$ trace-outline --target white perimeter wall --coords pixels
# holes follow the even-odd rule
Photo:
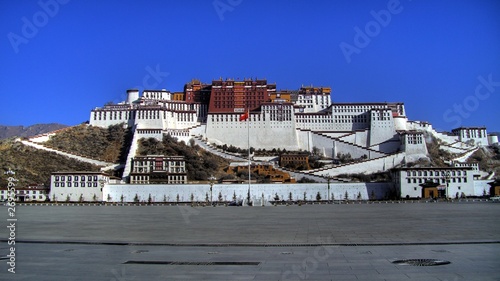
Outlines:
[[[488,195],[490,195],[490,185],[487,184],[490,182],[492,182],[492,180],[476,180],[478,181],[474,181],[474,195],[477,196],[483,196],[483,194]]]
[[[151,185],[109,184],[104,186],[103,191],[103,200],[106,201],[109,193],[112,202],[119,202],[122,194],[124,198],[124,202],[133,202],[136,194],[140,201],[147,202],[150,193],[153,202],[163,202],[165,196],[167,202],[176,202],[179,194],[179,202],[190,202],[192,193],[194,197],[194,201],[205,201],[207,193],[210,198],[210,184],[182,185]],[[293,200],[303,200],[305,191],[307,200],[316,200],[317,193],[320,192],[322,200],[327,200],[328,188],[328,183],[318,183],[314,184],[251,184],[251,197],[254,202],[260,202],[263,194],[265,202],[273,201],[276,192],[281,200],[288,200],[291,191]],[[332,199],[332,193],[336,201],[344,199],[346,190],[350,200],[356,200],[359,193],[363,201],[374,195],[376,199],[384,199],[393,185],[392,183],[330,183],[330,199]],[[232,201],[234,192],[238,200],[246,200],[248,188],[248,184],[216,184],[213,186],[212,197],[213,202],[218,201],[219,193],[220,192],[224,201]]]

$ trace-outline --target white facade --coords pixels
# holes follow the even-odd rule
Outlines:
[[[405,168],[395,169],[393,173],[393,180],[396,187],[400,192],[400,198],[423,198],[423,189],[422,184],[429,182],[434,183],[441,194],[444,197],[450,198],[461,197],[462,193],[466,196],[475,196],[474,183],[474,175],[473,168],[468,167],[429,168]],[[434,196],[439,197],[436,193]]]
[[[111,181],[115,181],[108,175],[100,172],[56,172],[51,174],[50,201],[102,201],[103,195],[102,190],[103,186]]]
[[[485,127],[461,127],[459,128],[453,129],[452,132],[453,133],[458,136],[459,140],[460,141],[465,143],[469,142],[473,142],[476,145],[482,146],[486,146],[489,144],[488,139],[488,135]]]
[[[29,185],[25,187],[15,187],[15,194],[13,194],[15,201],[28,202],[45,202],[48,198],[49,188],[44,186],[43,183],[39,185]],[[0,189],[0,201],[8,200],[9,196],[12,196],[12,194],[8,194],[8,188],[4,187]]]
[[[152,183],[173,184],[187,184],[187,172],[185,168],[184,156],[170,156],[166,157],[163,155],[148,155],[146,156],[140,156],[132,158],[132,170],[130,174],[130,184],[148,184]]]
[[[124,202],[133,202],[136,197],[141,202],[147,202],[150,195],[152,202],[205,202],[208,196],[209,201],[217,202],[220,195],[224,201],[232,201],[235,195],[237,200],[246,201],[249,187],[248,184],[214,184],[210,194],[210,184],[187,185],[140,185],[108,184],[104,186],[103,193],[104,201],[116,202],[120,202],[122,197]],[[250,197],[254,205],[268,204],[268,202],[273,201],[277,194],[280,200],[288,201],[291,193],[293,201],[301,200],[316,201],[318,191],[322,200],[344,200],[347,192],[347,200],[388,199],[393,189],[392,183],[330,183],[330,189],[327,183],[317,183],[315,184],[252,184],[250,187]]]

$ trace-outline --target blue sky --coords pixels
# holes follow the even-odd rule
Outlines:
[[[331,86],[333,102],[405,102],[409,120],[429,121],[437,130],[448,130],[460,126],[487,126],[488,131],[500,131],[500,1],[491,0],[465,1],[442,0],[322,1],[289,0],[285,1],[232,0],[140,1],[46,0],[35,1],[3,0],[0,4],[0,55],[0,84],[4,103],[0,115],[0,125],[27,125],[53,122],[74,125],[88,120],[91,109],[109,101],[120,102],[128,88],[163,88],[173,91],[181,91],[184,84],[195,77],[209,84],[213,78],[266,78],[280,89],[297,89],[302,85]]]

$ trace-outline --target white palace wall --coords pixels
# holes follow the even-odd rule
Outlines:
[[[231,144],[237,147],[244,148],[248,147],[248,141],[250,142],[250,146],[255,148],[270,149],[278,147],[290,150],[297,150],[299,147],[294,123],[292,120],[280,121],[273,121],[258,115],[251,114],[249,120],[245,121],[239,121],[239,114],[211,114],[208,118],[206,129],[206,136],[209,142],[220,144]]]
[[[179,202],[191,202],[191,193],[196,201],[204,202],[207,195],[210,199],[210,184],[166,185],[146,185],[124,184],[108,184],[103,187],[103,200],[107,202],[108,194],[112,202],[120,202],[122,194],[125,202],[133,202],[137,193],[139,201],[147,202],[150,194],[153,202],[170,202],[177,202],[177,194],[179,197]],[[304,193],[307,201],[314,201],[319,191],[322,200],[328,200],[328,183],[316,183],[314,184],[252,184],[250,187],[250,196],[253,202],[260,202],[264,194],[264,201],[273,201],[276,194],[279,196],[280,200],[288,200],[291,191],[293,200],[304,200]],[[344,199],[346,191],[350,200],[356,200],[359,194],[361,200],[367,200],[373,196],[377,199],[384,199],[394,185],[391,182],[383,183],[330,183],[330,199],[340,200]],[[212,191],[212,201],[217,202],[220,193],[224,201],[231,201],[235,193],[237,200],[246,200],[249,184],[214,184]]]

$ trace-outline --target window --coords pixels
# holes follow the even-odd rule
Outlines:
[[[71,182],[68,182],[67,185],[67,187],[71,187]]]
[[[59,182],[56,182],[55,185],[55,187],[59,187]]]
[[[91,182],[87,182],[87,187],[91,187],[92,183]]]
[[[72,176],[68,176],[68,181],[71,181],[72,180]]]
[[[61,182],[61,187],[65,187],[65,183],[63,182]]]
[[[415,192],[417,189],[417,187],[414,187]]]
[[[55,181],[59,181],[59,176],[55,176]]]
[[[61,176],[61,181],[65,181],[65,176]]]
[[[78,182],[74,182],[74,187],[78,187]]]
[[[81,176],[81,181],[85,181],[85,176]]]

